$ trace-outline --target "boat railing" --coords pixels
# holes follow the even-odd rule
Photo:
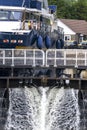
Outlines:
[[[40,21],[39,21],[35,19],[28,19],[30,20],[26,19],[22,21],[21,24],[20,28],[27,30],[35,29],[37,29],[35,30],[40,29]],[[31,29],[28,27],[31,26]],[[29,24],[30,24],[30,25],[29,26]]]
[[[54,67],[67,67],[65,66],[74,67],[79,67],[83,66],[87,67],[87,50],[77,49],[50,49],[43,51],[45,50],[33,49],[0,49],[0,66],[6,65],[7,66],[27,66],[25,65],[34,67],[38,66],[45,67],[53,66]]]

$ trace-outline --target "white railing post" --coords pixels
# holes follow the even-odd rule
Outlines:
[[[45,66],[48,67],[47,63],[47,59],[48,49],[45,53]]]
[[[85,51],[85,67],[87,64],[86,59],[87,51]]]
[[[3,65],[5,65],[5,50],[1,50],[3,51]]]
[[[24,49],[24,65],[26,65],[26,49]]]
[[[45,55],[44,51],[41,51],[43,55],[42,57],[43,59],[43,66],[45,66]]]
[[[33,65],[35,68],[35,48],[33,51]]]
[[[79,67],[78,66],[77,61],[77,49],[76,52],[76,59],[75,68]]]
[[[10,66],[14,66],[14,49],[10,50],[12,51],[12,65]]]
[[[64,50],[64,66],[66,66],[66,50]]]
[[[54,63],[54,67],[58,66],[56,64],[56,48],[54,51],[55,56]]]

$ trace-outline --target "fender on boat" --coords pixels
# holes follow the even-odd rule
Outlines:
[[[48,50],[51,46],[51,40],[50,36],[47,35],[45,38],[45,45]]]
[[[32,46],[34,44],[37,39],[37,32],[36,32],[33,30],[30,32],[29,41],[30,46]]]
[[[60,40],[57,40],[56,43],[56,49],[61,49],[61,44]]]
[[[38,49],[42,49],[43,45],[43,39],[41,35],[40,34],[37,38],[37,47]]]
[[[61,50],[64,46],[64,40],[62,39],[60,39],[61,46]]]

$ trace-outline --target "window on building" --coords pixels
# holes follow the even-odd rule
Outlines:
[[[66,35],[64,38],[65,41],[67,41],[71,40],[71,35]]]

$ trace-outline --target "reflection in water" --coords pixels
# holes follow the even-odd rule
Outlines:
[[[33,87],[34,88],[30,88],[24,87],[26,88],[13,88],[9,89],[9,98],[10,102],[9,107],[8,116],[5,128],[5,130],[79,130],[79,120],[80,113],[79,115],[78,100],[78,92],[77,90],[69,89],[64,89],[63,87],[59,89],[58,88],[54,88],[52,89],[40,87],[39,90]]]

